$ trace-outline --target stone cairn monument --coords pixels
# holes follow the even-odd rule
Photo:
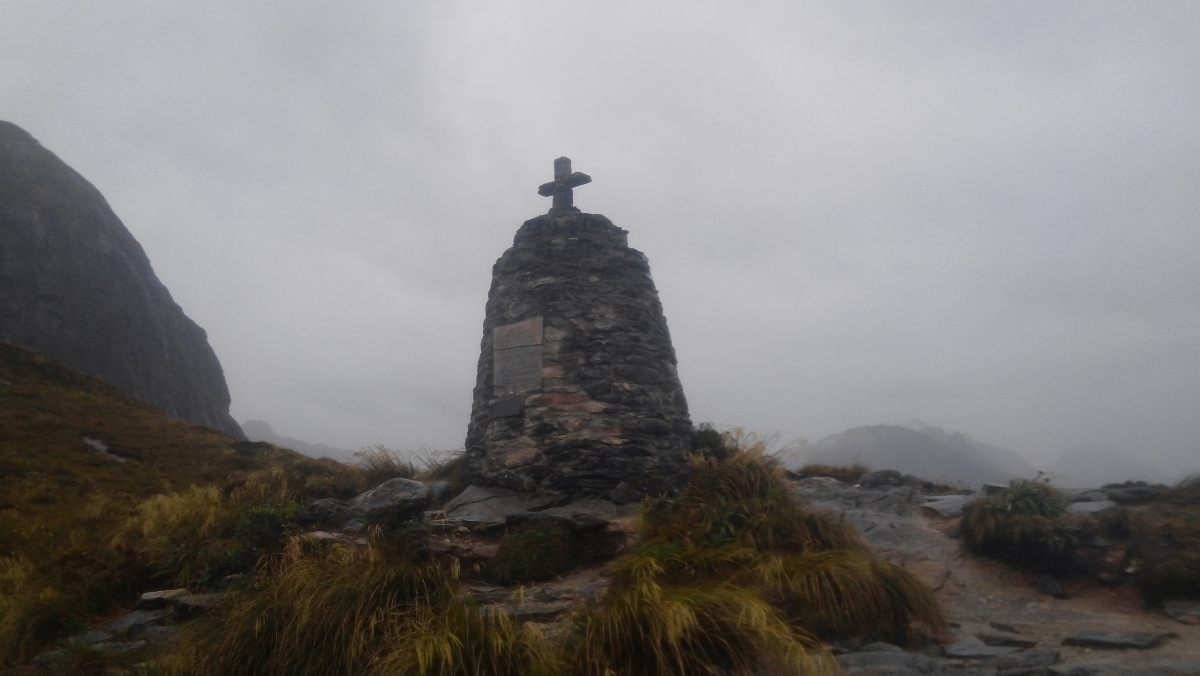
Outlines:
[[[622,504],[680,489],[687,479],[686,457],[693,429],[676,368],[676,358],[646,256],[627,245],[627,232],[600,215],[582,213],[573,206],[572,189],[592,181],[588,175],[572,171],[569,158],[555,160],[555,180],[539,187],[539,194],[554,198],[549,213],[526,221],[516,233],[513,246],[502,255],[493,268],[466,447],[468,480],[483,486],[601,498]]]

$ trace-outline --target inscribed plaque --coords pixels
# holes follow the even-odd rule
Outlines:
[[[524,396],[516,395],[501,396],[492,403],[491,418],[499,418],[519,415],[523,412],[524,406]]]
[[[493,348],[497,350],[506,349],[522,346],[539,345],[543,342],[543,319],[540,315],[528,320],[494,328],[493,333]]]
[[[494,386],[497,393],[512,393],[528,391],[541,387],[542,369],[542,346],[538,344],[494,350]]]

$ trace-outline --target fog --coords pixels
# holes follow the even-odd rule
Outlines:
[[[97,186],[149,255],[156,272],[188,315],[206,329],[230,385],[234,418],[267,420],[279,434],[347,449],[379,443],[396,448],[460,446],[464,440],[491,269],[521,223],[550,207],[536,192],[562,154],[595,180],[575,192],[576,205],[630,230],[630,245],[648,254],[669,323],[693,419],[811,441],[854,426],[920,420],[1019,451],[1046,467],[1067,447],[1114,447],[1173,476],[1199,469],[1200,388],[1200,3],[1114,3],[301,2],[101,3],[0,1],[0,117],[23,127]]]

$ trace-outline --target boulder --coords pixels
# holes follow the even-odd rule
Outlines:
[[[349,502],[349,507],[365,516],[367,522],[372,523],[400,519],[417,514],[428,504],[430,495],[429,487],[423,482],[400,478],[393,478],[359,495]]]
[[[308,525],[321,524],[341,524],[353,519],[359,519],[363,516],[362,512],[341,501],[330,498],[324,498],[316,501],[309,505],[297,520],[302,524]]]

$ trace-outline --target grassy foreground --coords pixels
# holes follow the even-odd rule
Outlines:
[[[463,573],[452,558],[433,556],[421,544],[427,535],[415,522],[371,534],[367,546],[349,548],[301,537],[294,520],[301,506],[319,497],[347,498],[386,479],[416,471],[382,448],[356,466],[309,458],[265,444],[238,442],[218,432],[176,421],[108,386],[20,348],[0,343],[0,465],[6,478],[0,497],[0,668],[6,673],[249,675],[318,674],[506,674],[587,675],[837,673],[823,642],[848,635],[899,641],[944,630],[944,620],[929,591],[905,571],[873,557],[854,531],[835,519],[807,510],[789,494],[781,469],[751,440],[713,439],[692,458],[692,479],[683,494],[643,504],[635,552],[610,562],[613,584],[597,605],[577,609],[564,636],[550,642],[537,628],[462,599]],[[166,652],[145,651],[120,657],[65,640],[129,608],[141,591],[173,587],[232,589],[213,612],[185,625],[181,642]],[[32,668],[28,659],[54,646],[62,649],[56,659]],[[530,533],[515,533],[506,552],[535,551],[542,545],[517,544]],[[101,439],[122,462],[88,447],[83,438]],[[532,571],[538,562],[512,561],[513,570]]]

